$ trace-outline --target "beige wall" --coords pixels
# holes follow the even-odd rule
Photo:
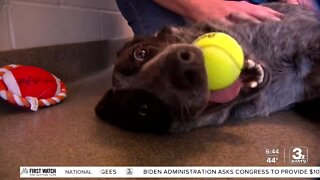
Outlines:
[[[0,0],[0,51],[5,50],[20,49],[43,46],[93,41],[104,40],[111,40],[127,38],[132,36],[132,32],[118,10],[114,0]]]

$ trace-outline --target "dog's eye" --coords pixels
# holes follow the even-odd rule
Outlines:
[[[133,55],[136,60],[140,61],[144,61],[146,58],[147,54],[147,50],[143,48],[138,48],[134,50]]]

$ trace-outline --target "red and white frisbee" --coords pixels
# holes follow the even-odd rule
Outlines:
[[[59,103],[64,100],[66,96],[67,90],[63,82],[55,76],[41,68],[33,66],[25,66],[12,64],[0,68],[0,97],[5,100],[12,104],[27,108],[34,111],[37,111],[39,107],[46,107],[54,105]]]

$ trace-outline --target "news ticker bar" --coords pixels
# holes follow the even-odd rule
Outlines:
[[[235,167],[223,166],[214,167],[206,166],[188,166],[190,167],[182,166],[130,166],[107,166],[103,167],[93,166],[37,166],[39,167],[31,166],[20,166],[20,178],[97,178],[191,178],[245,178],[288,178],[292,177],[297,178],[313,178],[320,177],[320,167],[312,166],[287,166],[289,167],[279,166],[268,167],[260,166],[239,166]]]

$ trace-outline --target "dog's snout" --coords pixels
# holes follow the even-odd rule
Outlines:
[[[187,88],[194,87],[199,83],[201,82],[202,74],[204,71],[203,58],[201,52],[197,49],[192,47],[184,48],[183,47],[179,49],[174,49],[168,56],[168,61],[166,62],[168,66],[166,66],[169,71],[169,76],[171,80],[173,85],[178,88]]]

